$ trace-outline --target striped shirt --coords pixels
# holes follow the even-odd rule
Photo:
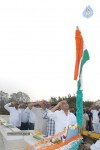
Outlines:
[[[43,114],[43,119],[48,119],[47,132],[47,136],[53,136],[55,133],[55,121],[47,116],[47,110],[45,110],[45,112]]]

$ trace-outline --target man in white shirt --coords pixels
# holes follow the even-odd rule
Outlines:
[[[69,111],[69,106],[67,102],[68,101],[62,100],[64,101],[59,102],[55,107],[50,110],[48,110],[48,114],[47,115],[48,117],[53,119],[55,122],[55,133],[61,132],[63,129],[69,125],[75,125],[77,123],[76,118],[76,116],[72,113]],[[61,110],[59,110],[60,107]]]
[[[19,129],[24,130],[28,130],[28,124],[29,118],[29,114],[25,111],[27,107],[27,103],[23,102],[20,107],[21,113],[21,128]]]
[[[31,110],[33,106],[31,102],[29,105],[28,103],[28,107],[25,109],[25,113],[27,113],[29,119],[28,128],[30,130],[34,130],[35,123],[36,117],[35,113]]]
[[[8,111],[9,111],[10,115],[10,123],[12,124],[18,128],[22,127],[21,126],[21,112],[19,108],[18,109],[19,103],[17,101],[13,101],[13,102],[7,104],[3,107]]]
[[[93,115],[93,121],[92,119],[93,127],[94,131],[98,133],[98,125],[97,125],[99,122],[98,114],[100,111],[100,106],[96,105],[98,106],[95,106],[93,110],[91,110],[91,111]]]

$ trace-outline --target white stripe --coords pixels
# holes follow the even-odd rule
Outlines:
[[[84,43],[83,41],[83,54],[86,49],[87,49],[85,44]]]

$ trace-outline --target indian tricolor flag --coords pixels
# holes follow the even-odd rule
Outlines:
[[[84,43],[83,38],[81,34],[81,32],[77,26],[75,38],[76,42],[76,60],[74,74],[74,80],[77,80],[78,78],[78,89],[80,89],[82,85],[82,79],[81,81],[82,77],[82,70],[84,65],[89,59],[89,54],[87,49]]]

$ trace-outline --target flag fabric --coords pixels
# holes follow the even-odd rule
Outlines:
[[[76,60],[74,74],[74,80],[77,80],[77,88],[76,103],[76,113],[77,121],[78,125],[82,128],[83,124],[83,97],[82,82],[82,72],[84,64],[89,60],[89,54],[87,49],[84,43],[82,35],[81,36],[81,32],[78,27],[76,30],[75,41],[76,39]]]
[[[84,43],[83,38],[81,34],[81,31],[78,29],[76,29],[76,38],[75,36],[76,42],[76,60],[74,74],[74,80],[77,80],[78,78],[78,89],[82,88],[82,70],[84,65],[90,58],[89,59],[89,54],[87,49]]]
[[[79,69],[80,61],[82,57],[83,49],[83,39],[81,35],[81,33],[79,29],[76,29],[75,39],[76,41],[76,60],[75,67],[74,76],[74,80],[77,80]]]

